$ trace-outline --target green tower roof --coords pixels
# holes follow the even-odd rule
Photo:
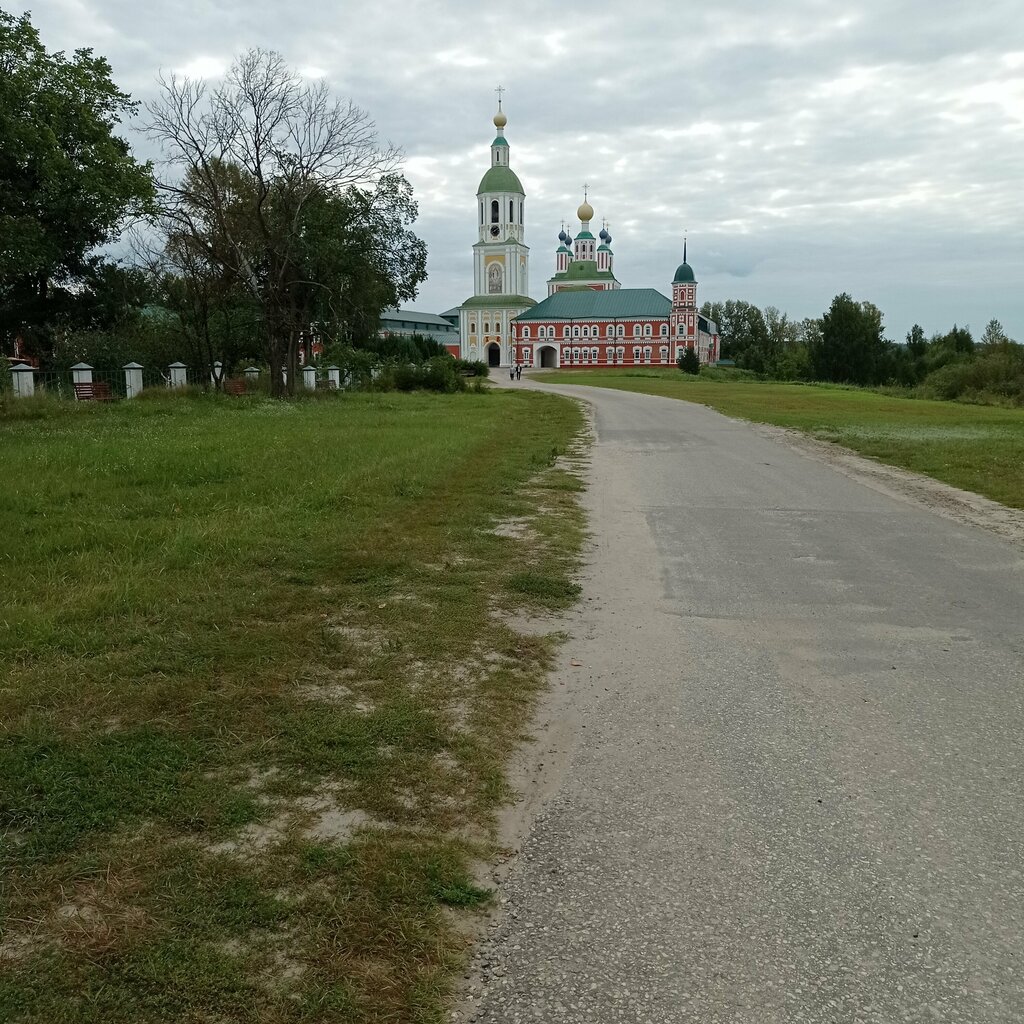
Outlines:
[[[525,195],[522,185],[516,174],[505,164],[495,164],[489,168],[481,179],[477,194],[500,192],[514,193]]]
[[[684,261],[677,269],[672,283],[695,283],[695,277],[692,268]]]

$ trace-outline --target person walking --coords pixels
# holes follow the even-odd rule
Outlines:
[[[517,381],[521,380],[522,370],[522,363],[517,363],[515,370],[515,377]]]
[[[516,378],[515,365],[510,363],[509,371],[510,373],[510,381],[514,381]]]

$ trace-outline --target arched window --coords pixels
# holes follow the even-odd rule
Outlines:
[[[632,357],[634,363],[639,363],[641,350],[637,345],[632,348]]]
[[[648,323],[644,325],[644,336],[648,337],[652,336],[652,325]]]
[[[668,346],[661,346],[659,350],[659,354],[661,363],[668,363],[668,356],[669,350]]]
[[[521,201],[519,204],[519,222],[521,226],[523,223],[523,204]]]
[[[641,327],[639,324],[635,324],[633,330],[633,337],[641,337]]]
[[[563,338],[570,338],[570,331],[568,325],[563,328]]]
[[[482,223],[484,219],[484,204],[482,200],[480,206],[480,219]]]
[[[579,326],[574,326],[573,329],[573,336],[575,337],[579,337],[580,335],[580,330]]]
[[[509,200],[509,221],[511,224],[514,220],[514,204],[513,200]]]
[[[489,333],[490,327],[489,323],[485,322],[483,326],[484,333]]]
[[[471,322],[470,325],[470,330],[471,334],[476,332],[476,327],[475,322]]]
[[[493,200],[491,204],[491,222],[495,224],[499,222],[499,205],[497,200]]]
[[[660,337],[666,337],[668,333],[668,325],[663,323],[660,327]]]

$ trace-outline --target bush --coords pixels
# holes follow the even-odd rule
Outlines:
[[[969,361],[950,362],[929,373],[921,385],[921,391],[925,396],[947,400],[964,400],[983,403],[990,402],[1024,405],[1024,347],[1012,346],[996,352],[987,353]]]
[[[680,370],[685,373],[697,376],[700,372],[700,364],[698,356],[694,348],[684,348],[678,359],[677,364]]]
[[[489,367],[485,362],[456,359],[455,362],[456,371],[464,376],[481,377],[489,377]]]

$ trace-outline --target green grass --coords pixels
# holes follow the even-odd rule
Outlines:
[[[577,407],[548,395],[504,392],[453,396],[345,395],[322,401],[161,397],[108,407],[13,400],[0,408],[0,662],[5,667],[0,692],[0,1019],[29,1022],[439,1021],[465,945],[456,920],[491,897],[473,881],[474,862],[494,855],[494,815],[508,795],[503,773],[550,667],[554,638],[523,637],[505,624],[504,612],[561,610],[575,599],[574,570],[582,534],[575,476],[553,463],[582,427]],[[530,523],[530,543],[491,532],[506,517]]]
[[[634,371],[561,372],[539,376],[549,382],[608,387],[701,403],[730,416],[797,429],[821,439],[832,441],[880,461],[916,471],[1017,508],[1024,508],[1024,410],[896,397],[862,389],[831,386],[697,378],[680,374],[677,370],[638,370]]]

